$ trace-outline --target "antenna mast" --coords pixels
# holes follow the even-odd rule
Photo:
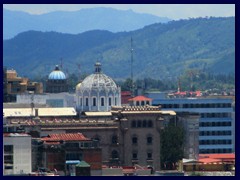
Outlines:
[[[133,45],[132,47],[133,40],[131,36],[131,96],[134,97],[134,89],[133,74]]]

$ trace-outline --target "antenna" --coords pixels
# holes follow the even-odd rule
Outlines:
[[[133,75],[133,40],[131,36],[131,51],[130,49],[131,53],[131,96],[134,97],[134,90]]]
[[[60,69],[62,70],[63,69],[63,65],[62,56],[60,59]]]

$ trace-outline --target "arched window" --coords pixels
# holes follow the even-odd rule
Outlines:
[[[136,159],[134,160],[138,159],[138,153],[135,151],[133,151],[132,154],[132,159]]]
[[[141,106],[144,106],[145,102],[143,101],[141,101]]]
[[[134,119],[131,123],[131,127],[134,128],[136,127],[136,121]]]
[[[147,138],[147,143],[148,145],[152,144],[153,140],[152,135],[148,135]]]
[[[79,101],[80,106],[82,106],[82,98],[80,96]]]
[[[109,97],[109,106],[113,105],[112,104],[112,99],[113,98]]]
[[[104,106],[104,97],[101,97],[101,106]]]
[[[118,143],[118,139],[117,135],[113,135],[112,138],[112,144],[117,144]]]
[[[140,105],[139,101],[136,101],[136,106],[139,106]]]
[[[132,139],[132,144],[137,144],[138,142],[138,138],[135,136],[133,136]]]
[[[115,150],[113,150],[111,154],[112,159],[118,159],[119,157],[119,155],[117,151]]]
[[[94,107],[95,105],[96,107],[96,97],[93,97],[93,103],[92,101]]]

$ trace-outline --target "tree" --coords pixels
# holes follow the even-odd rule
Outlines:
[[[175,121],[170,121],[168,125],[161,131],[160,136],[161,141],[160,142],[160,153],[161,165],[162,169],[175,169],[175,166],[176,162],[177,162],[183,158],[183,152],[184,134],[184,130],[182,126],[175,124]]]

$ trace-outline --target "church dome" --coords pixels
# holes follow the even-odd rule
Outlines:
[[[78,83],[76,86],[76,93],[80,91],[81,83]]]
[[[56,65],[55,70],[50,73],[48,77],[49,80],[65,80],[66,78],[65,74],[59,69],[58,65]]]
[[[101,65],[98,61],[95,65],[95,73],[90,75],[85,78],[81,84],[81,88],[79,85],[80,90],[83,91],[89,91],[93,90],[100,91],[102,90],[107,91],[117,91],[118,88],[115,82],[109,77],[101,72]]]

